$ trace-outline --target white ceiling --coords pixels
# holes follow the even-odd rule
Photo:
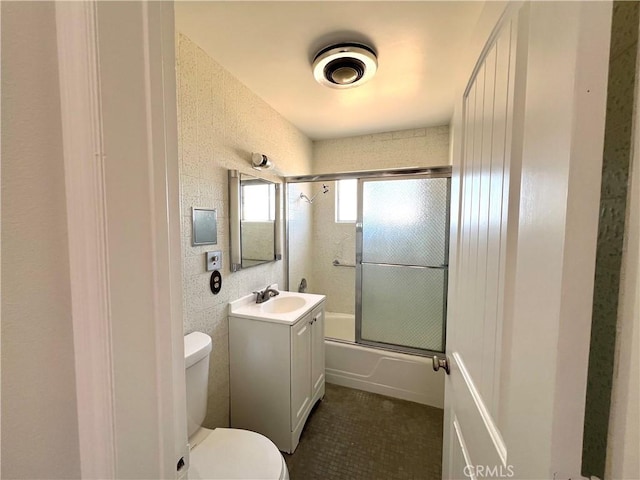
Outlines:
[[[455,77],[464,54],[464,50],[479,17],[484,2],[472,1],[429,2],[425,1],[393,2],[361,1],[278,2],[258,1],[180,2],[175,5],[177,30],[185,34],[238,79],[312,139],[325,139],[410,128],[448,124],[453,111]],[[314,80],[310,65],[315,53],[323,47],[339,41],[352,41],[368,43],[377,51],[379,67],[376,76],[366,84],[353,89],[337,90],[321,86]]]

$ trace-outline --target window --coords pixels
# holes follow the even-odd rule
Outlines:
[[[242,221],[259,222],[275,221],[275,196],[274,185],[266,183],[257,182],[255,183],[242,186]]]
[[[352,223],[356,222],[357,216],[357,191],[358,179],[347,179],[345,180],[338,180],[336,183],[336,223]]]

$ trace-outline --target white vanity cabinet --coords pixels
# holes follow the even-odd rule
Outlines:
[[[304,423],[311,407],[320,398],[324,396],[325,365],[324,346],[324,305],[323,303],[291,328],[291,424],[295,432],[302,421]]]
[[[311,374],[312,396],[315,398],[321,398],[324,396],[325,384],[325,353],[324,302],[320,306],[313,310],[312,317],[311,352],[312,363],[311,364]]]
[[[305,308],[288,319],[281,315],[277,318],[268,318],[267,314],[260,316],[254,312],[247,313],[230,305],[229,320],[230,392],[231,427],[251,430],[263,434],[274,442],[281,451],[292,453],[297,447],[302,430],[313,405],[325,395],[324,328],[324,295],[296,294],[296,296],[304,295],[308,301]],[[279,315],[271,313],[271,317]]]

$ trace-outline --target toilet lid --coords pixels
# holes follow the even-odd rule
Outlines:
[[[257,433],[245,430],[220,428],[215,428],[206,437],[190,451],[190,464],[188,472],[189,479],[270,479],[277,480],[283,477],[284,460],[276,446],[267,438]]]

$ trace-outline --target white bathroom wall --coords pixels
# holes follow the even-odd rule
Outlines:
[[[225,426],[229,425],[229,372],[227,302],[273,283],[285,284],[285,260],[250,268],[236,273],[230,273],[228,222],[228,169],[235,169],[273,181],[278,181],[277,175],[301,175],[310,173],[312,145],[309,139],[211,58],[184,34],[178,34],[177,53],[179,157],[181,173],[181,196],[183,220],[183,272],[184,334],[199,330],[213,337],[213,350],[211,354],[208,413],[204,424],[209,427]],[[193,206],[218,209],[218,245],[191,247],[191,210]],[[209,288],[209,275],[205,270],[205,252],[219,250],[223,251],[222,291],[214,297]],[[270,156],[276,168],[258,173],[250,167],[250,154],[256,151]],[[309,260],[309,255],[303,254],[296,259],[296,263]]]
[[[315,141],[313,145],[313,173],[332,173],[362,170],[371,170],[421,166],[442,166],[450,164],[449,147],[449,125],[421,128],[343,138]]]
[[[80,465],[70,287],[64,168],[56,40],[55,6],[53,2],[1,2],[2,112],[2,241],[2,348],[1,418],[2,422],[2,478],[80,478]]]

